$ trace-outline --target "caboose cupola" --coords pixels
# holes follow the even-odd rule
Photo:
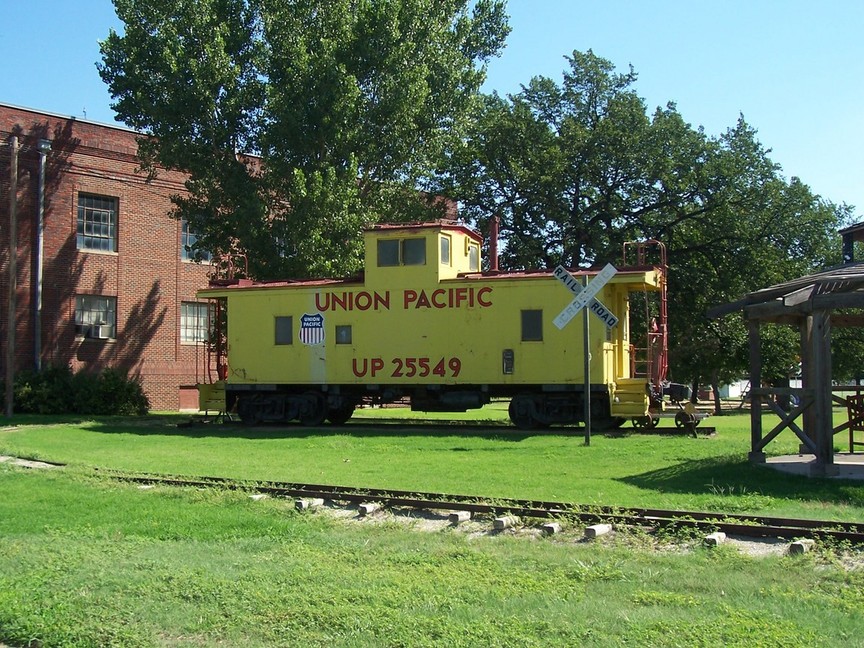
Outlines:
[[[425,282],[456,278],[460,274],[480,272],[480,253],[481,239],[479,234],[465,225],[455,221],[441,220],[422,224],[383,224],[374,226],[365,232],[365,270],[367,281],[373,284],[400,284],[420,281]]]

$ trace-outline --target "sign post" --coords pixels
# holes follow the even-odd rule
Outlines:
[[[589,321],[588,310],[583,308],[583,373],[584,377],[583,414],[585,428],[584,437],[585,445],[590,447],[591,433],[591,413],[590,394],[591,390],[590,371],[590,348]],[[583,277],[583,291],[587,290],[588,283],[587,275]]]
[[[560,281],[576,296],[553,321],[560,331],[581,311],[583,311],[583,363],[584,381],[583,414],[585,426],[585,444],[590,445],[591,430],[590,415],[590,347],[588,310],[592,312],[611,330],[620,320],[607,308],[595,296],[618,271],[612,264],[607,264],[589,284],[587,275],[583,277],[583,286],[575,279],[567,269],[559,265],[552,274]]]

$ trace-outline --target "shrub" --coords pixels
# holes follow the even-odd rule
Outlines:
[[[145,415],[149,409],[149,401],[144,393],[137,379],[129,378],[126,373],[116,369],[109,368],[98,374],[97,380],[98,408],[104,410],[100,413],[108,414],[131,415]]]
[[[40,372],[30,370],[19,373],[16,377],[14,388],[14,398],[15,410],[22,413],[53,414],[60,414],[72,411],[74,395],[71,388],[73,376],[71,368],[67,366],[48,366]]]
[[[45,367],[41,372],[27,371],[19,373],[15,380],[14,395],[15,411],[21,413],[56,414],[74,413],[96,415],[143,415],[149,411],[149,402],[138,380],[117,369],[110,368],[98,373],[84,372],[73,373],[70,367]]]

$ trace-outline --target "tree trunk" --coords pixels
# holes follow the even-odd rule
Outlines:
[[[712,372],[711,385],[713,393],[714,407],[714,415],[722,415],[722,407],[721,402],[719,381],[718,372]]]

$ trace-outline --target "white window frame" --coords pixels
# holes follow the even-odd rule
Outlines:
[[[76,231],[76,246],[79,251],[117,252],[117,241],[119,200],[115,197],[79,192],[77,206]]]
[[[208,335],[210,329],[209,320],[209,306],[207,302],[185,302],[181,302],[180,321],[180,342],[183,344],[202,344],[207,341]]]
[[[197,234],[192,229],[186,219],[181,219],[181,260],[192,262],[208,262],[212,260],[212,253],[208,251],[194,248],[198,238]]]
[[[78,294],[75,298],[75,313],[74,317],[76,336],[84,338],[99,339],[116,339],[116,323],[117,301],[116,296]]]

